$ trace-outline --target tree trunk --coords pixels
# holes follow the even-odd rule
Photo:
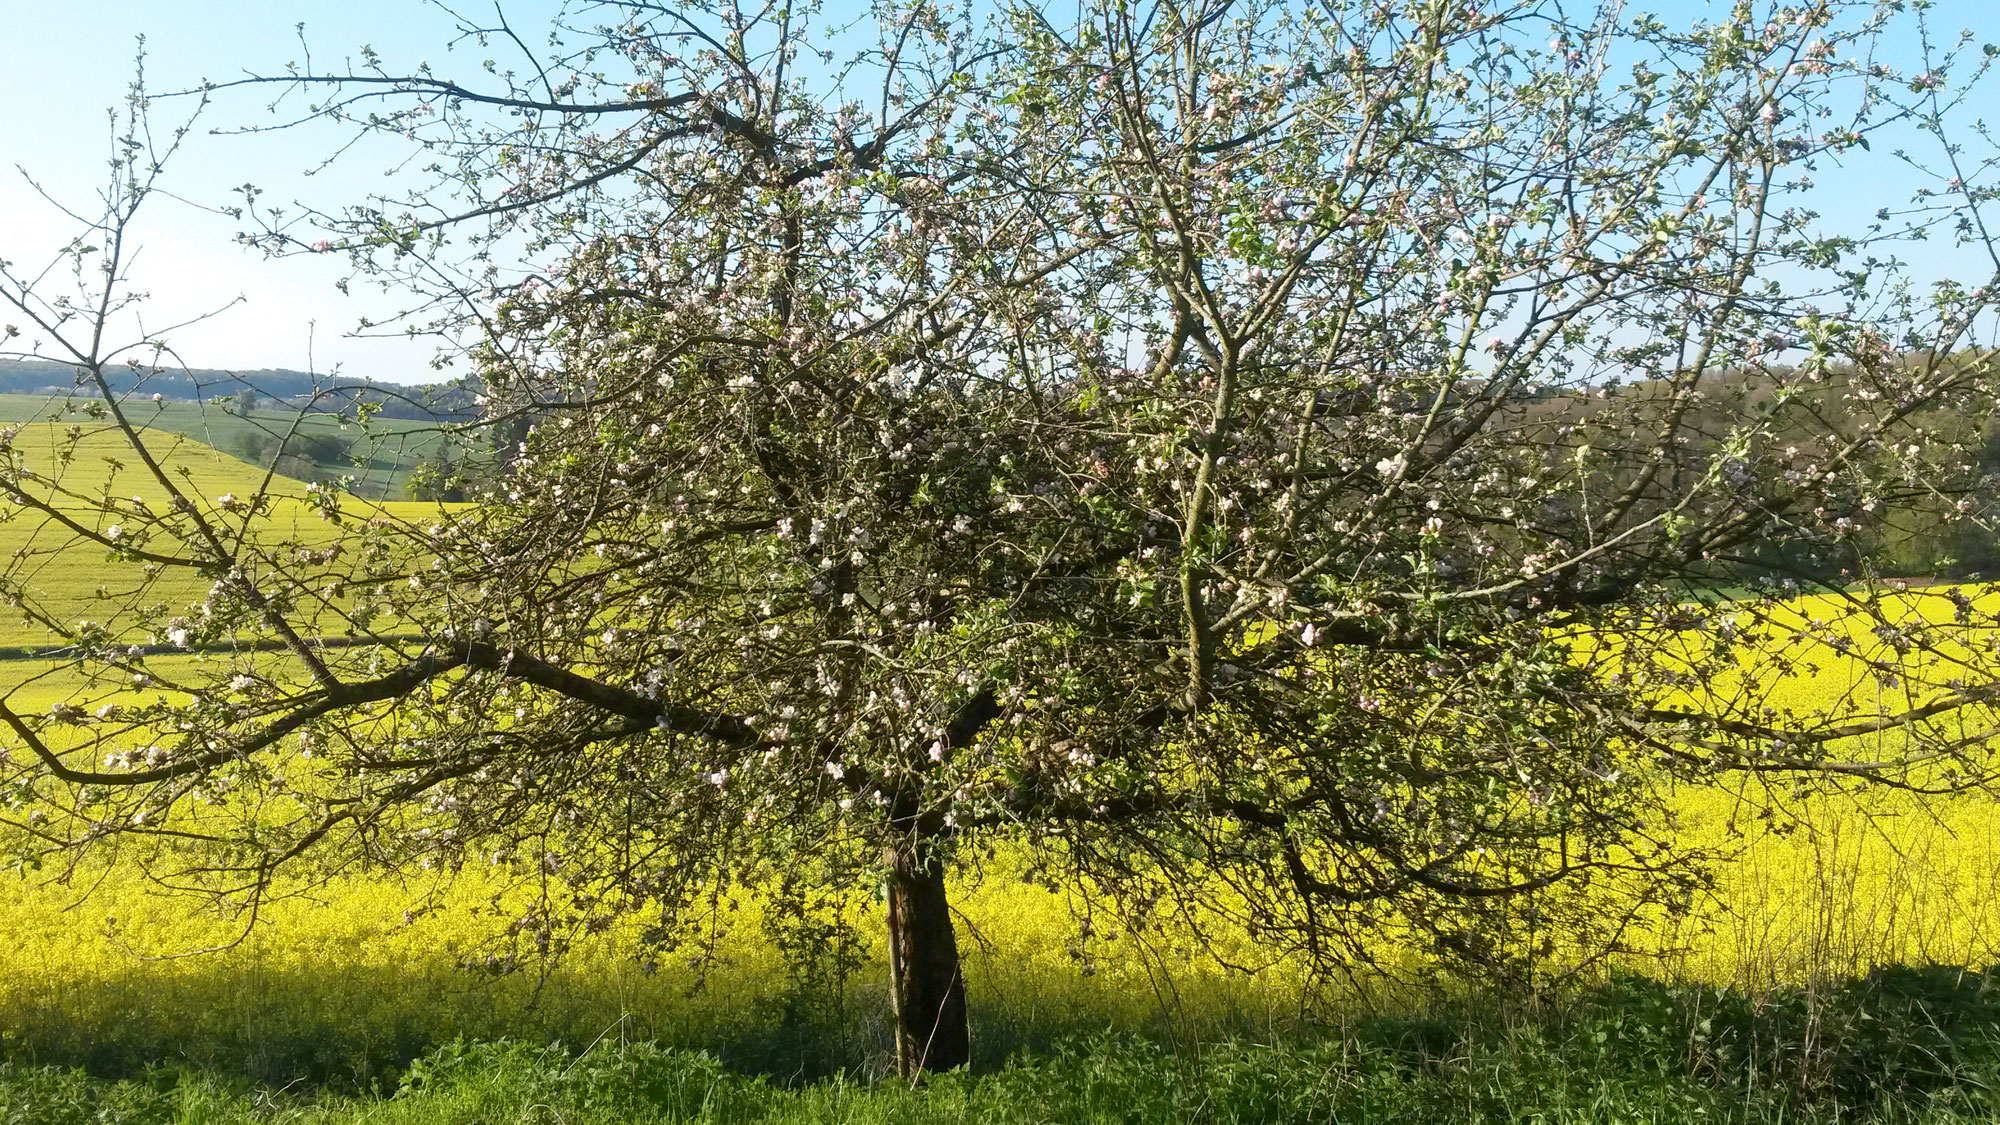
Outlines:
[[[887,919],[898,1073],[907,1078],[966,1065],[971,1057],[964,984],[945,885],[943,861],[935,855],[919,856],[908,843],[889,844],[885,854],[890,873],[887,888]]]

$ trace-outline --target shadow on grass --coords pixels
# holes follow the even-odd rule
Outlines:
[[[1368,1091],[1433,1090],[1501,1113],[1525,1089],[1544,1099],[1613,1085],[1637,1098],[1649,1087],[1702,1101],[1758,1100],[1819,1113],[1934,1105],[1986,1106],[2000,1087],[2000,973],[1906,966],[1820,987],[1759,993],[1624,977],[1563,997],[1460,997],[1402,1013],[1261,1026],[1217,1020],[1200,1029],[1169,1025],[1108,1027],[1100,1013],[1039,1008],[1029,1024],[994,1003],[975,1008],[980,1072],[1010,1072],[1013,1066],[1149,1069],[1158,1082],[1235,1083],[1235,1071],[1308,1066],[1340,1070],[1339,1099]],[[550,976],[537,988],[521,974],[503,976],[340,966],[336,973],[235,971],[216,963],[162,974],[133,965],[56,996],[16,987],[0,993],[0,1060],[19,1066],[79,1067],[100,1079],[143,1076],[171,1068],[264,1087],[388,1093],[402,1083],[414,1062],[480,1040],[562,1048],[552,1058],[623,1056],[634,1050],[699,1053],[721,1071],[797,1088],[830,1076],[867,1080],[883,1074],[890,1044],[880,988],[870,979],[832,996],[787,996],[782,987],[685,998],[683,1005],[654,1003],[630,982]]]
[[[58,989],[0,986],[0,1058],[22,1063],[80,1067],[97,1077],[131,1077],[161,1066],[185,1066],[267,1086],[305,1085],[364,1090],[391,1087],[411,1061],[453,1041],[510,1039],[584,1049],[596,1043],[645,1041],[710,1052],[744,1073],[806,1078],[866,1067],[886,1043],[886,1022],[879,1029],[857,1001],[843,1019],[808,1020],[779,993],[746,990],[732,996],[695,994],[682,1004],[662,1003],[657,993],[559,971],[539,980],[526,973],[499,975],[470,970],[341,964],[322,972],[235,965],[218,959],[174,963],[168,972],[145,963],[113,966],[87,981]]]
[[[696,984],[691,977],[633,971],[613,977],[560,968],[545,976],[441,968],[435,963],[390,966],[332,965],[324,972],[199,957],[179,961],[113,963],[83,982],[55,984],[19,979],[0,983],[0,1062],[79,1068],[103,1078],[131,1078],[162,1067],[184,1067],[268,1087],[297,1085],[361,1091],[392,1089],[411,1062],[451,1042],[511,1040],[584,1051],[599,1045],[643,1043],[713,1055],[728,1069],[790,1086],[837,1075],[872,1081],[893,1068],[885,969],[870,967],[839,988],[804,996],[794,983],[747,974]],[[1048,1052],[1058,1043],[1110,1032],[1183,1047],[1200,1040],[1274,1033],[1269,1012],[1229,1011],[1212,1002],[1199,1018],[1128,1003],[1118,1014],[1092,1002],[1076,981],[1015,980],[972,987],[976,1070],[995,1070],[1011,1058]]]

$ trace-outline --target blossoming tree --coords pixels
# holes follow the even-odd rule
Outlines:
[[[15,455],[3,488],[52,533],[144,568],[95,625],[40,612],[29,575],[6,589],[97,677],[104,695],[47,710],[0,701],[24,857],[116,839],[165,877],[256,898],[278,870],[318,863],[499,862],[542,882],[516,932],[558,947],[565,935],[638,913],[669,937],[722,886],[753,885],[803,918],[849,886],[885,887],[899,1061],[905,1071],[954,1066],[970,1051],[948,880],[955,858],[1012,848],[1051,875],[1118,904],[1133,925],[1223,923],[1328,968],[1391,946],[1502,972],[1614,947],[1657,906],[1671,908],[1702,880],[1663,796],[1668,785],[1721,772],[1945,789],[1990,779],[1993,608],[1975,589],[1928,619],[1869,591],[1842,594],[1843,620],[1792,623],[1775,584],[1723,603],[1691,601],[1691,581],[1741,585],[1841,547],[1894,513],[1980,518],[1978,435],[1955,421],[1991,408],[1984,166],[1947,135],[1951,112],[1987,58],[1944,44],[1903,72],[1863,51],[1879,28],[1868,12],[1831,2],[1739,3],[1725,19],[1687,28],[1543,2],[1089,4],[1075,23],[1026,5],[986,27],[925,3],[890,4],[858,45],[854,28],[817,39],[803,8],[629,4],[553,40],[587,45],[531,54],[504,24],[467,34],[525,57],[474,77],[296,71],[317,115],[396,134],[429,151],[431,182],[403,204],[268,221],[255,236],[272,249],[353,254],[358,265],[422,293],[463,343],[485,397],[480,433],[504,435],[472,501],[413,521],[320,490],[215,499],[192,492],[151,455],[84,298],[68,304],[9,274],[0,295],[79,370],[157,496],[70,493]],[[1935,184],[1914,205],[1854,224],[1820,219],[1795,194],[1889,128],[1953,141]],[[1971,283],[1899,288],[1896,239],[1937,232],[1980,251]],[[1818,644],[1893,691],[1795,707],[1783,696]],[[110,247],[86,288],[116,285],[118,239],[155,166],[137,147],[94,245]],[[341,522],[341,537],[293,529],[288,502]],[[150,593],[197,573],[207,589],[194,606]]]

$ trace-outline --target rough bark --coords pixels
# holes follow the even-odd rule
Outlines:
[[[887,917],[898,1070],[905,1078],[965,1066],[971,1058],[964,983],[940,858],[919,853],[906,842],[888,845],[885,857],[888,866]]]

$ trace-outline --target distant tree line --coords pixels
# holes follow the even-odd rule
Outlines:
[[[246,390],[259,404],[296,407],[313,400],[313,409],[334,414],[366,402],[376,405],[380,417],[413,420],[466,420],[474,416],[476,390],[455,383],[415,388],[369,379],[336,379],[326,375],[283,369],[228,370],[142,367],[121,367],[105,372],[115,394],[162,394],[169,398],[206,401],[225,399],[241,405]],[[73,367],[53,361],[0,360],[0,394],[43,394],[67,392],[77,384]]]
[[[1987,415],[1917,409],[1906,416],[1911,440],[1879,450],[1870,475],[1842,485],[1831,497],[1851,514],[1824,527],[1804,521],[1777,520],[1765,535],[1699,561],[1710,578],[1728,583],[1773,577],[1839,583],[1865,576],[1945,580],[1989,580],[2000,576],[2000,420]],[[1709,437],[1680,446],[1662,460],[1664,472],[1746,474],[1749,461],[1772,452],[1822,456],[1832,443],[1861,439],[1871,422],[1855,402],[1865,402],[1871,379],[1854,368],[1836,365],[1801,390],[1784,386],[1797,375],[1782,368],[1755,374],[1727,372],[1704,378],[1691,396],[1657,381],[1530,397],[1534,412],[1583,424],[1619,398],[1643,414],[1677,412],[1690,433]],[[1783,415],[1785,398],[1804,408],[1789,425],[1776,425],[1753,447],[1731,453],[1724,448],[1731,418]],[[1912,369],[1934,363],[1948,370],[1987,361],[1986,352],[1943,357],[1907,353],[1892,362]],[[1642,470],[1625,469],[1595,479],[1596,501],[1612,503]],[[1924,466],[1946,458],[1965,472],[1949,481]],[[1753,490],[1747,478],[1735,482],[1748,501]]]

